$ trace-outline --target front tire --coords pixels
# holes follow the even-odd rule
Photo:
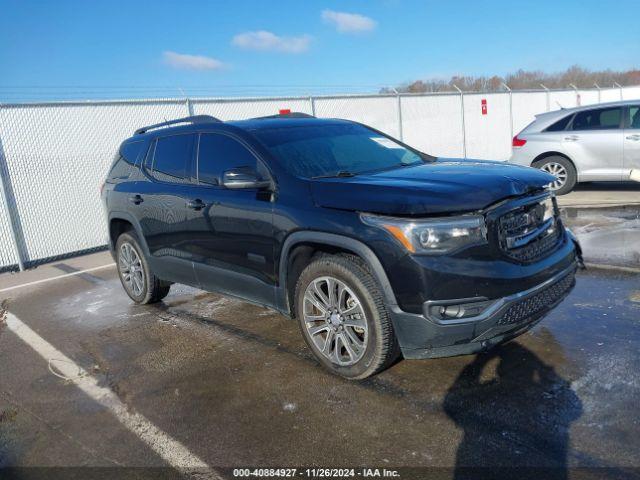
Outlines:
[[[357,257],[346,255],[322,255],[310,263],[302,272],[296,285],[295,296],[295,311],[303,337],[316,358],[329,371],[348,379],[364,379],[390,366],[399,355],[399,348],[380,288],[364,262]]]
[[[170,284],[163,281],[156,277],[151,270],[135,233],[132,231],[120,234],[116,243],[116,262],[120,280],[124,289],[131,299],[138,304],[146,304],[158,302],[168,295],[170,288]]]
[[[575,167],[571,161],[564,157],[555,155],[547,157],[534,163],[533,166],[553,175],[558,179],[550,184],[550,188],[558,195],[563,195],[572,191],[577,182],[577,175]]]

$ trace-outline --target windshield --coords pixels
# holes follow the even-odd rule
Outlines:
[[[424,163],[426,156],[405,147],[395,141],[361,125],[353,124],[320,125],[280,128],[259,129],[252,132],[268,149],[287,171],[295,175],[307,178],[356,175],[360,173],[396,168]]]

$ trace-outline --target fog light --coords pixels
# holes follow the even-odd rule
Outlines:
[[[441,306],[439,310],[440,316],[444,318],[459,318],[464,316],[465,310],[463,306],[457,305],[450,306]]]
[[[496,301],[490,300],[481,300],[473,302],[454,304],[438,304],[434,302],[428,302],[425,309],[425,315],[440,321],[463,319],[472,319],[479,316]]]

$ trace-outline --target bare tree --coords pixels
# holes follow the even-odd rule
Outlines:
[[[453,85],[467,91],[491,92],[502,91],[505,83],[514,90],[531,89],[539,89],[541,83],[550,88],[565,88],[571,84],[584,88],[593,87],[596,82],[600,87],[611,86],[615,83],[625,86],[634,85],[640,85],[640,69],[633,69],[622,71],[603,70],[597,71],[592,71],[575,64],[562,72],[548,73],[541,71],[528,71],[521,69],[503,76],[470,76],[454,75],[449,80],[441,79],[419,80],[395,87],[398,92],[407,93],[418,93],[448,91],[454,90]],[[381,93],[390,93],[395,90],[386,88],[381,90]]]

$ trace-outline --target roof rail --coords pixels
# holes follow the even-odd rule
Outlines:
[[[196,115],[163,122],[143,127],[135,130],[134,135],[142,134],[150,130],[172,125],[182,123],[190,123],[195,124],[199,123],[203,123],[222,122],[217,118],[212,116],[206,115]]]
[[[284,118],[317,118],[314,116],[306,113],[300,112],[290,112],[286,113],[282,113],[273,115],[253,118],[253,120],[273,119]]]

